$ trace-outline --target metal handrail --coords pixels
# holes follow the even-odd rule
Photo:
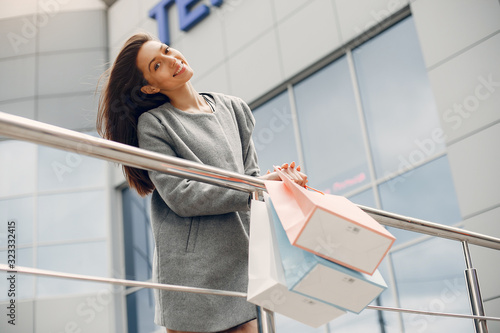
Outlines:
[[[133,167],[149,170],[153,170],[181,177],[252,193],[266,190],[264,182],[260,179],[174,157],[163,155],[123,144],[110,141],[29,119],[0,112],[0,135],[77,153],[110,161]],[[500,318],[484,316],[477,278],[468,255],[468,243],[484,247],[500,250],[500,239],[493,237],[461,229],[358,205],[364,211],[380,223],[384,225],[406,230],[427,234],[432,236],[461,241],[464,247],[467,264],[466,276],[473,315],[466,315],[435,313],[404,309],[372,306],[366,307],[371,309],[436,315],[469,318],[474,319],[475,327],[477,333],[487,332],[486,320],[500,320]],[[146,283],[124,280],[90,277],[86,276],[88,280],[126,285],[131,281],[133,286],[140,286],[150,288],[183,288],[183,291],[208,293],[214,291],[201,289],[194,290],[188,287]],[[261,324],[262,333],[274,332],[273,313],[262,308],[260,314],[265,317]],[[57,272],[49,273],[33,268],[23,269],[23,273],[55,276],[80,279],[75,275]],[[231,295],[226,291],[215,291],[219,294],[242,297],[242,295]],[[0,270],[8,270],[7,266],[0,263]],[[266,328],[262,325],[264,321]]]
[[[246,298],[248,294],[243,292],[227,291],[211,289],[182,286],[139,281],[113,278],[108,278],[93,276],[70,273],[59,272],[28,267],[17,266],[12,268],[5,264],[0,264],[0,271],[4,271],[8,272],[43,276],[70,279],[91,282],[106,283],[121,286],[125,286],[158,289],[173,291],[196,293],[212,295],[223,296]],[[500,321],[500,317],[482,316],[439,312],[419,310],[380,306],[368,305],[366,309],[414,314],[436,316],[450,317],[466,319],[476,319],[483,320]]]
[[[52,147],[114,162],[138,168],[158,171],[177,176],[191,179],[248,192],[265,191],[264,181],[257,178],[194,162],[149,151],[135,147],[111,141],[29,119],[0,112],[0,134],[12,138]],[[388,226],[438,237],[467,242],[474,245],[500,250],[500,239],[486,235],[462,229],[388,212],[369,207],[357,205],[381,224]]]

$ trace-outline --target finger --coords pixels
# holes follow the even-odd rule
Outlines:
[[[294,160],[290,165],[290,168],[295,168],[295,164],[296,165]]]
[[[287,169],[289,165],[288,163],[284,163],[282,166],[283,169]]]
[[[299,166],[297,166],[296,170],[299,171],[301,170],[301,167]]]
[[[269,169],[267,170],[267,174],[270,174],[271,173]]]
[[[298,175],[294,169],[290,168],[289,168],[285,170],[285,172],[294,182],[298,183],[302,181],[302,178]]]
[[[302,186],[305,186],[308,181],[307,176],[307,175],[301,172],[299,172],[296,168],[295,170],[295,174],[300,181],[299,180],[299,184]]]

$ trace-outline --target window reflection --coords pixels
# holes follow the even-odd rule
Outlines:
[[[86,156],[71,152],[55,149],[43,146],[39,146],[38,186],[40,191],[67,189],[73,189],[100,186],[105,183],[105,171],[106,162],[102,160]]]
[[[460,243],[440,238],[433,238],[400,251],[393,253],[394,266],[401,306],[405,308],[437,312],[458,313],[470,313],[468,295],[465,285],[464,274],[465,265]],[[434,317],[415,315],[404,315],[405,331],[410,332],[473,332],[472,321],[458,320],[454,318]]]
[[[444,156],[440,158],[384,183],[379,186],[380,197],[383,210],[430,221],[443,224],[454,224],[460,222],[461,218],[452,178],[447,157]],[[399,244],[413,238],[421,236],[421,234],[394,228],[389,228],[390,232],[397,238],[395,244]]]
[[[347,60],[343,57],[296,85],[294,89],[300,130],[306,169],[312,186],[328,193],[341,194],[351,190],[370,181],[368,167],[361,129],[352,86]]]
[[[15,221],[16,239],[16,246],[28,245],[33,242],[33,218],[35,203],[34,197],[29,197],[0,200],[0,249],[3,249],[7,247],[7,227],[9,221]]]
[[[11,140],[0,142],[0,197],[12,196],[26,194],[31,194],[35,192],[36,160],[36,152],[37,146],[33,144]]]
[[[253,139],[258,156],[261,175],[269,170],[273,170],[273,165],[280,165],[284,163],[289,163],[293,161],[299,162],[299,158],[297,150],[288,92],[285,91],[265,104],[255,109],[253,113],[256,120],[256,124],[253,134]]]
[[[376,207],[376,204],[372,189],[370,189],[349,197],[348,199],[352,202],[361,205],[369,207]]]
[[[381,178],[396,171],[405,171],[410,166],[444,150],[444,139],[431,89],[412,17],[409,17],[375,38],[365,43],[353,51],[354,63],[375,166],[377,177]]]
[[[127,188],[122,191],[124,230],[125,257],[126,275],[128,279],[145,281],[151,278],[153,252],[154,244],[152,238],[152,233],[150,225],[149,204],[150,197],[142,198],[133,190]]]
[[[44,242],[70,240],[80,240],[92,238],[102,238],[107,236],[106,215],[106,199],[105,190],[93,191],[39,196],[38,201],[38,242]]]
[[[106,241],[99,241],[74,244],[42,246],[38,246],[37,259],[38,261],[37,268],[70,273],[104,277],[108,277],[108,250]],[[51,297],[59,295],[77,294],[102,290],[106,290],[110,288],[109,284],[104,284],[92,282],[86,282],[75,280],[45,277],[37,277],[37,297]]]
[[[154,297],[152,289],[141,289],[128,295],[127,296],[127,310],[128,332],[131,333],[148,333],[154,332],[161,328],[154,323]],[[164,332],[164,329],[161,329],[160,332]]]
[[[30,299],[34,298],[35,287],[34,282],[36,277],[26,274],[16,274],[16,293],[15,298],[19,300]],[[27,248],[17,248],[15,253],[16,257],[16,266],[33,267],[33,247]],[[8,296],[8,291],[10,287],[8,284],[9,282],[7,279],[9,273],[4,271],[0,271],[0,290],[4,291],[0,293],[0,302],[8,301],[12,298]],[[0,263],[7,263],[8,252],[6,251],[0,251]]]

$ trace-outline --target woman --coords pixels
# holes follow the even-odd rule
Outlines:
[[[251,137],[255,121],[249,108],[241,99],[216,93],[197,93],[190,81],[194,71],[181,53],[145,34],[136,34],[126,42],[109,71],[109,77],[100,99],[97,127],[103,137],[156,152],[182,158],[252,176],[259,176],[257,158]],[[142,196],[152,192],[151,207],[151,221],[155,244],[153,279],[160,283],[245,292],[247,287],[248,236],[250,194],[243,192],[151,171],[146,171],[124,166],[124,173],[129,184]],[[255,306],[240,298],[155,290],[156,305],[155,323],[166,327],[168,333],[187,332],[240,332],[257,333]],[[307,177],[292,163],[282,165],[287,174],[299,184],[305,185]],[[275,172],[269,172],[260,179],[280,180]]]

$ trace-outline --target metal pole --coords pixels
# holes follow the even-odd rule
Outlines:
[[[266,309],[259,306],[257,306],[258,314],[258,319],[259,333],[274,333],[276,332],[275,325],[274,312],[271,311]]]
[[[78,274],[68,273],[17,266],[13,268],[6,264],[0,264],[0,271],[4,271],[10,274],[27,274],[60,278],[95,282],[113,284],[111,285],[129,286],[139,288],[143,288],[160,289],[173,291],[197,293],[224,296],[246,298],[247,294],[243,292],[227,291],[181,286],[129,280],[91,276]],[[500,317],[493,317],[436,312],[417,310],[389,307],[368,305],[366,309],[381,311],[386,311],[435,316],[440,316],[457,318],[500,321]],[[263,333],[275,333],[275,326],[274,313],[268,310],[262,309],[258,311],[258,315],[262,318],[261,322],[266,323]]]
[[[464,254],[466,266],[465,272],[465,276],[467,287],[469,293],[469,297],[471,309],[473,315],[484,316],[484,312],[483,303],[480,291],[477,275],[476,269],[473,267],[468,245],[467,241],[462,241],[462,243]],[[476,333],[486,333],[488,332],[486,320],[474,319],[474,325]]]

